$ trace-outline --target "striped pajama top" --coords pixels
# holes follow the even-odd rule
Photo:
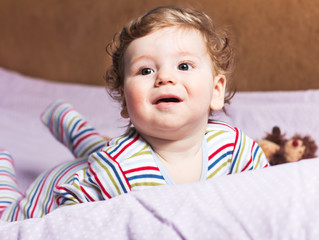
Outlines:
[[[139,135],[133,127],[127,134],[110,140],[102,149],[91,154],[87,157],[79,158],[74,161],[62,164],[42,174],[28,189],[25,195],[6,208],[1,217],[2,220],[15,221],[35,217],[41,217],[60,206],[108,199],[128,192],[141,190],[156,186],[174,183],[167,173],[151,147]],[[240,130],[220,121],[209,121],[202,143],[203,155],[203,166],[201,180],[205,180],[224,175],[261,168],[268,167],[268,163],[260,147]]]
[[[72,182],[57,186],[55,190],[57,205],[67,205],[86,202],[108,199],[132,191],[136,191],[146,189],[155,186],[174,183],[167,173],[150,146],[142,139],[135,129],[131,129],[126,135],[116,138],[109,142],[107,146],[100,151],[91,154],[88,160],[88,167],[81,171],[77,172]],[[254,141],[249,138],[241,131],[223,122],[215,121],[209,121],[203,141],[203,167],[201,180],[205,180],[222,175],[231,174],[254,169],[267,167],[268,163],[262,150]]]

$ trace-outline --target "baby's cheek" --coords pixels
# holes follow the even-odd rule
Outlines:
[[[132,102],[138,102],[142,100],[140,100],[143,96],[144,95],[139,86],[134,84],[135,83],[130,83],[132,84],[127,84],[124,89],[125,98],[128,104]]]
[[[141,88],[134,86],[130,85],[128,88],[124,89],[126,104],[129,115],[132,121],[137,118],[143,113],[143,109],[145,109],[145,95],[146,95],[144,91],[141,91]]]

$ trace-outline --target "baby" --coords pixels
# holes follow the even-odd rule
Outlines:
[[[231,94],[225,87],[232,70],[233,54],[226,32],[216,27],[208,16],[201,12],[189,9],[183,9],[172,7],[160,7],[152,10],[125,26],[108,47],[108,52],[112,55],[113,63],[106,73],[106,83],[111,95],[122,103],[121,117],[130,119],[130,127],[124,135],[110,140],[106,143],[100,135],[92,128],[68,105],[62,102],[58,102],[49,107],[43,114],[42,119],[49,127],[52,133],[71,150],[78,159],[72,162],[64,164],[42,175],[30,186],[25,195],[14,189],[14,184],[11,190],[0,191],[0,197],[11,193],[11,198],[2,208],[2,220],[13,221],[33,217],[41,217],[59,206],[109,199],[121,194],[166,184],[178,184],[202,181],[215,177],[260,168],[268,167],[268,163],[260,147],[238,129],[223,122],[208,120],[212,112],[223,109],[224,103],[229,101]],[[9,153],[1,151],[8,170],[12,165],[12,159]],[[59,129],[61,121],[64,127]]]

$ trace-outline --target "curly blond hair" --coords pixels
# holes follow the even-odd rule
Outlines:
[[[200,11],[169,6],[158,7],[151,10],[144,15],[130,22],[128,25],[124,26],[122,30],[114,36],[113,40],[108,44],[106,49],[108,54],[112,57],[112,65],[107,69],[105,78],[106,86],[111,97],[122,103],[122,107],[124,107],[121,92],[124,85],[124,54],[130,43],[136,39],[143,37],[153,32],[166,27],[179,26],[185,28],[190,28],[198,30],[202,35],[206,43],[208,51],[212,60],[214,73],[226,75],[225,76],[228,82],[233,69],[234,55],[227,32],[223,29],[216,26],[208,15]],[[225,99],[225,103],[229,103],[234,94],[227,87]]]

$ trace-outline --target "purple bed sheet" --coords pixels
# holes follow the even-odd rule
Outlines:
[[[318,178],[319,158],[248,173],[218,178],[208,182],[155,188],[149,191],[128,194],[108,201],[81,205],[59,209],[41,219],[34,219],[13,223],[0,222],[0,239],[39,239],[55,239],[80,235],[82,239],[100,239],[107,236],[113,239],[284,239],[319,239],[318,227]],[[56,83],[25,76],[15,72],[0,68],[0,147],[8,150],[14,158],[20,187],[24,189],[42,172],[60,163],[74,159],[68,150],[54,139],[39,118],[42,111],[52,102],[58,99],[63,99],[71,104],[101,133],[112,138],[124,132],[127,122],[121,119],[119,112],[119,105],[108,97],[104,88],[75,84]],[[319,143],[318,107],[319,101],[319,90],[286,92],[240,92],[236,94],[231,105],[227,108],[229,116],[218,112],[214,118],[227,121],[240,128],[249,136],[256,140],[260,139],[277,124],[288,137],[296,133],[309,134]]]
[[[319,159],[313,159],[285,165],[228,176],[224,176],[205,182],[181,185],[168,185],[139,192],[133,192],[105,201],[77,205],[58,209],[42,218],[32,219],[12,223],[0,222],[0,239],[107,239],[142,239],[213,239],[218,240],[241,239],[302,240],[319,240],[319,213],[318,208],[319,196],[318,192],[319,182]]]

